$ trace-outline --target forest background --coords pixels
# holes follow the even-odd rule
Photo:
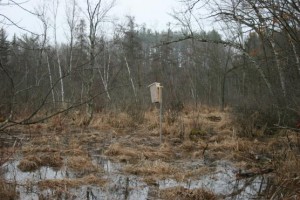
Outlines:
[[[80,109],[86,113],[85,124],[89,125],[94,112],[109,111],[125,111],[137,122],[142,122],[144,113],[150,106],[149,88],[146,87],[153,82],[160,82],[164,88],[164,110],[178,112],[186,105],[200,106],[205,105],[217,107],[223,110],[227,107],[231,107],[239,119],[246,119],[255,113],[259,113],[254,122],[259,128],[266,125],[271,129],[275,127],[286,127],[295,128],[299,127],[300,89],[299,1],[286,1],[219,1],[206,2],[189,0],[183,2],[183,11],[174,11],[173,15],[181,29],[173,30],[170,25],[163,31],[154,31],[136,23],[134,16],[127,16],[125,25],[106,20],[116,1],[86,1],[86,10],[79,9],[76,0],[71,0],[66,9],[66,21],[68,25],[68,40],[59,43],[57,39],[57,17],[62,14],[57,12],[58,1],[46,4],[38,10],[28,11],[43,24],[43,34],[32,33],[24,27],[18,27],[28,31],[22,35],[14,35],[10,40],[4,27],[0,32],[0,56],[1,60],[0,87],[0,113],[1,119],[0,130],[4,130],[10,126],[36,123],[72,109]],[[216,30],[204,31],[200,22],[204,17],[221,24],[222,32]],[[110,35],[104,35],[106,24],[113,24],[114,29]],[[198,11],[205,8],[211,11],[209,16],[203,16]],[[4,24],[9,22],[17,26],[8,16],[2,15]],[[10,0],[9,4],[23,5]],[[83,18],[78,13],[84,13]],[[3,2],[1,6],[7,6]]]

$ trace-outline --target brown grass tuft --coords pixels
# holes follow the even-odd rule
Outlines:
[[[162,154],[163,154],[167,157],[172,158],[174,153],[173,150],[172,146],[168,143],[164,142],[166,143],[163,143],[160,147],[158,151]]]
[[[49,180],[45,180],[38,182],[38,187],[42,190],[50,189],[55,190],[60,190],[63,188],[73,188],[78,187],[84,185],[92,185],[103,186],[106,182],[106,180],[100,178],[93,175],[89,175],[81,178],[75,179],[63,179],[57,180],[59,179]]]
[[[89,174],[94,172],[98,172],[99,168],[98,168],[94,165],[93,164],[90,158],[82,156],[71,156],[73,157],[69,157],[67,163],[68,168],[75,172],[79,172],[83,174]]]
[[[169,164],[160,160],[155,161],[151,161],[145,160],[135,165],[127,165],[124,169],[125,172],[137,175],[146,176],[155,176],[155,178],[160,177],[167,175],[172,175],[179,171],[175,168]]]
[[[41,156],[41,165],[43,166],[47,166],[58,169],[62,167],[63,163],[63,159],[61,155],[57,153],[50,155],[48,154],[45,155],[45,154]]]
[[[40,168],[42,160],[38,157],[34,156],[26,156],[28,157],[24,157],[20,162],[17,167],[23,172],[31,172],[36,170]]]
[[[43,154],[45,155],[38,156],[30,155],[23,158],[20,162],[18,166],[19,169],[24,172],[31,172],[36,170],[43,166],[47,166],[58,169],[59,168],[63,165],[63,158],[58,154],[51,154],[53,155]]]
[[[81,156],[86,154],[86,151],[85,151],[80,148],[70,148],[72,149],[68,149],[63,152],[64,155],[73,156]]]
[[[36,146],[24,146],[26,147],[22,147],[22,152],[25,154],[29,154],[44,153],[53,153],[58,152],[58,149],[57,148],[53,148],[49,146],[44,147]]]
[[[135,149],[138,154],[138,160],[144,159],[149,160],[159,160],[157,159],[167,160],[171,159],[173,155],[172,151],[167,144],[167,146],[158,147],[154,147],[142,145],[140,145],[135,148],[137,149]]]
[[[171,199],[178,200],[216,200],[217,198],[217,196],[211,192],[200,188],[198,189],[187,189],[183,187],[172,187],[174,188],[170,188],[162,190],[160,192],[162,199],[166,199],[167,200]]]
[[[133,126],[133,122],[128,114],[122,112],[120,113],[114,114],[110,114],[108,117],[107,122],[111,127],[118,128],[125,128]]]
[[[196,144],[193,142],[189,140],[186,140],[186,142],[185,140],[181,146],[182,149],[187,152],[191,152],[191,151],[195,150]]]
[[[200,167],[196,169],[185,171],[183,174],[184,177],[188,177],[192,179],[192,178],[201,176],[206,175],[214,171],[214,168],[206,166],[201,166],[203,167]]]
[[[4,179],[0,178],[0,195],[1,199],[5,200],[9,200],[18,199],[18,194],[16,190],[16,185],[14,184],[5,182]]]
[[[62,114],[58,114],[60,115],[57,115],[50,119],[50,122],[48,126],[48,130],[52,131],[61,132],[66,128],[66,124],[65,119]]]
[[[299,158],[300,137],[298,132],[294,133],[285,129],[278,131],[272,135],[267,135],[266,125],[255,126],[255,115],[245,119],[247,123],[241,124],[233,120],[233,116],[227,111],[221,112],[214,108],[203,106],[196,108],[190,105],[185,105],[184,109],[179,112],[168,111],[164,113],[163,132],[163,139],[164,143],[160,145],[159,138],[159,117],[157,108],[148,111],[143,115],[145,119],[141,125],[133,120],[133,115],[124,112],[108,113],[96,113],[94,118],[89,127],[83,128],[73,126],[72,132],[68,134],[46,134],[42,131],[48,126],[50,130],[57,130],[56,127],[64,126],[68,122],[80,126],[85,117],[77,113],[73,119],[67,119],[62,115],[55,118],[41,126],[31,126],[34,132],[44,134],[34,134],[32,139],[28,145],[22,147],[23,158],[18,167],[23,171],[33,171],[41,166],[60,167],[63,163],[62,156],[68,158],[66,163],[67,167],[84,175],[99,172],[87,155],[89,150],[102,156],[103,152],[109,159],[128,163],[123,171],[142,176],[147,183],[154,184],[158,179],[171,177],[177,180],[183,180],[187,178],[199,177],[199,175],[207,174],[211,169],[202,166],[197,169],[185,162],[192,158],[202,161],[202,159],[211,162],[221,159],[230,160],[242,169],[257,167],[274,169],[274,185],[284,184],[277,194],[284,193],[289,195],[292,190],[288,191],[286,187],[291,187],[294,191],[298,192],[297,188],[293,188],[293,184],[299,188],[300,166]],[[166,191],[164,199],[202,199],[201,195],[207,191],[200,190],[189,190],[182,188],[174,188]],[[71,180],[66,179],[39,183],[42,187],[75,186],[89,181],[81,179]],[[107,144],[111,144],[107,149]]]
[[[120,159],[119,160],[124,162],[125,161],[131,161],[135,160],[139,158],[139,153],[135,150],[128,147],[125,147],[123,146],[119,143],[113,143],[115,144],[111,144],[107,150],[105,151],[105,155],[110,156],[116,157]]]

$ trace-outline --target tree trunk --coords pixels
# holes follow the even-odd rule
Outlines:
[[[56,4],[53,0],[53,4],[54,10],[53,10],[54,30],[54,35],[55,51],[57,59],[58,68],[59,72],[60,83],[61,89],[61,99],[63,107],[65,107],[65,100],[64,85],[62,69],[60,58],[58,50],[57,37],[57,27],[56,23],[57,15],[58,10],[59,2],[60,1],[56,0]]]
[[[91,44],[90,49],[90,69],[88,69],[88,73],[87,88],[87,95],[89,99],[88,103],[87,104],[86,112],[87,116],[87,120],[85,125],[89,125],[93,117],[94,107],[94,102],[92,94],[92,86],[94,82],[94,77],[95,57],[95,44],[96,40],[94,36],[90,35],[90,40]]]
[[[296,64],[298,71],[299,77],[300,75],[300,64],[299,53],[298,55],[296,47],[293,41],[292,40],[291,36],[288,34],[289,40],[292,47],[295,58]]]
[[[275,41],[272,39],[270,39],[270,41],[273,53],[274,53],[276,65],[277,67],[280,80],[281,88],[284,98],[286,98],[287,93],[286,90],[285,79],[282,67],[279,60],[279,54],[276,49],[275,46]]]
[[[63,76],[61,64],[57,48],[56,50],[57,60],[58,64],[60,80],[61,90],[61,100],[64,108],[65,100],[65,96],[64,87]]]
[[[109,55],[107,67],[107,70],[104,62],[103,73],[102,72],[100,68],[98,69],[102,83],[104,87],[104,89],[107,95],[108,100],[111,101],[111,99],[108,89],[109,76],[110,64],[110,55]]]
[[[52,75],[49,61],[49,57],[47,54],[47,63],[49,78],[51,90],[53,104],[55,108],[55,98],[54,89]]]
[[[226,73],[225,73],[222,78],[221,83],[221,111],[224,111],[225,105],[225,89],[226,77]]]
[[[126,56],[124,56],[125,63],[128,71],[129,77],[132,87],[135,99],[136,103],[137,101],[137,95],[135,86],[132,78],[130,68],[128,63],[127,60]]]
[[[269,93],[273,96],[274,96],[274,94],[271,84],[265,74],[263,70],[256,62],[249,54],[244,52],[245,54],[254,65],[256,69],[257,70],[264,81],[268,89]]]

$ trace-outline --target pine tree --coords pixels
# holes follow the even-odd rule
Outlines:
[[[7,36],[6,32],[2,27],[0,30],[0,60],[2,65],[6,65],[8,64],[9,48],[9,41],[7,40]]]

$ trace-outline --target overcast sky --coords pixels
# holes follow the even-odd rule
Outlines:
[[[116,0],[116,3],[109,15],[114,18],[118,18],[120,22],[124,22],[124,16],[129,15],[134,16],[136,20],[136,23],[140,25],[145,24],[149,28],[160,31],[166,29],[168,22],[174,22],[174,19],[167,13],[172,13],[172,9],[180,9],[181,4],[176,0]],[[0,5],[0,13],[5,15],[15,22],[20,26],[35,32],[41,33],[42,28],[42,24],[34,17],[24,11],[16,5],[4,6],[6,5]],[[59,3],[61,5],[59,11],[59,15],[57,20],[58,32],[59,38],[64,37],[66,31],[65,25],[66,27],[65,3],[69,0],[60,0]],[[33,11],[43,4],[43,0],[28,0],[26,3],[22,4],[23,7],[29,10]],[[16,31],[19,35],[21,31],[17,29],[13,26],[7,25],[2,25],[9,32],[10,38]],[[85,5],[86,0],[78,0],[79,4]],[[2,0],[2,4],[6,3],[10,0]],[[26,2],[23,0],[13,0],[19,2]],[[47,2],[51,2],[51,0],[44,0]],[[50,18],[52,17],[49,11]]]
[[[177,9],[182,5],[177,1],[179,0],[117,0],[117,4],[114,10],[114,11],[118,11],[114,14],[121,16],[128,15],[132,15],[136,17],[136,23],[141,24],[146,23],[149,28],[158,29],[165,29],[167,23],[173,21],[173,18],[167,13],[172,13],[172,9]]]

